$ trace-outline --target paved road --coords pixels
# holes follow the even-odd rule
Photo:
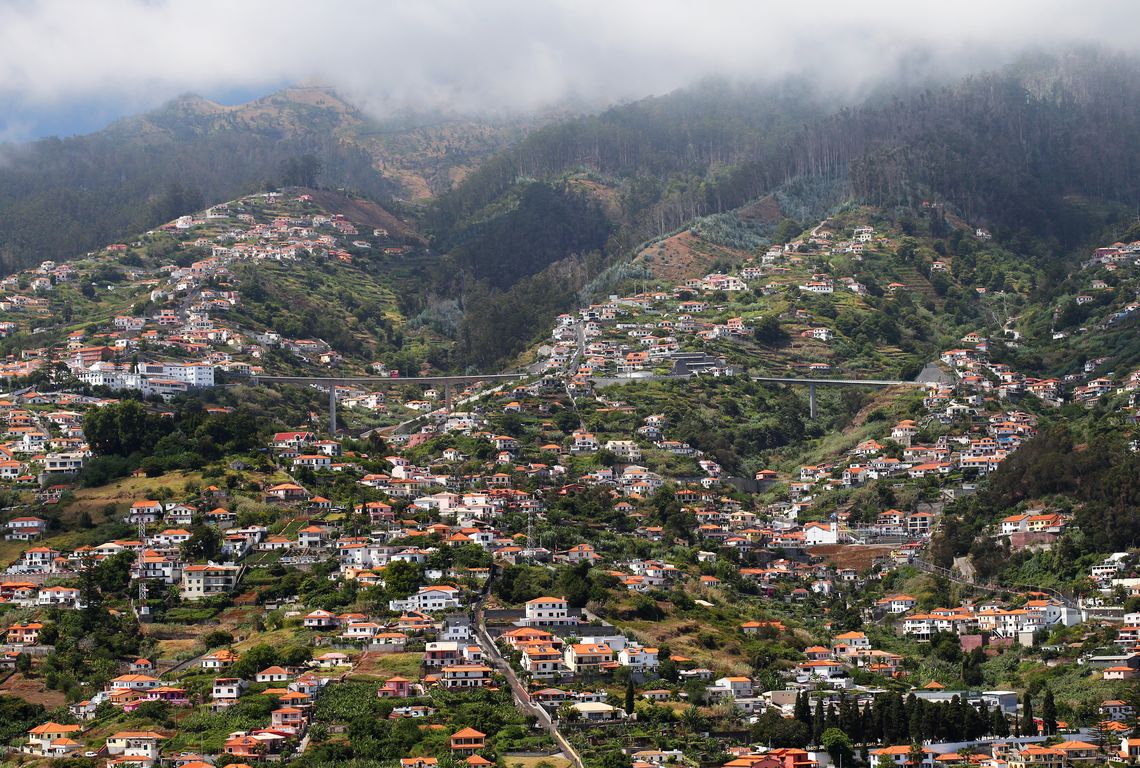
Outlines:
[[[756,382],[798,385],[839,386],[862,386],[879,387],[902,386],[920,387],[925,386],[925,382],[901,380],[846,379],[828,378],[781,377],[752,376],[751,379]],[[619,377],[596,377],[591,379],[596,385],[605,386],[613,384],[629,384],[650,381],[686,380],[692,377],[685,375],[634,375]]]
[[[208,649],[201,654],[177,663],[170,668],[159,673],[160,675],[170,675],[175,674],[200,663],[203,658],[214,651]]]
[[[452,376],[388,377],[301,376],[258,375],[246,377],[235,377],[232,383],[278,383],[309,384],[345,386],[356,384],[379,385],[426,384],[451,384],[472,383],[487,380],[519,379],[529,375],[525,372],[459,375]]]
[[[827,386],[875,386],[879,387],[900,386],[924,386],[924,382],[901,380],[842,379],[832,378],[771,377],[751,376],[752,381],[769,383],[804,384],[811,384]]]
[[[545,709],[532,701],[525,687],[518,678],[508,661],[502,657],[486,629],[482,601],[476,605],[475,631],[477,639],[487,658],[496,669],[507,679],[519,710],[536,717],[538,724],[549,733],[561,750],[562,754],[578,768],[583,768],[583,762],[580,756],[560,731]]]

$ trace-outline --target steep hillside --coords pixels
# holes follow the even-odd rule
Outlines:
[[[79,345],[91,350],[91,362],[123,363],[157,357],[207,361],[234,372],[362,374],[381,359],[393,370],[415,373],[428,366],[447,367],[450,341],[411,319],[426,307],[425,291],[439,264],[418,240],[380,226],[392,217],[373,203],[329,192],[312,195],[301,189],[286,193],[258,194],[221,204],[61,264],[50,261],[4,279],[0,316],[5,351],[37,349],[31,363],[9,365],[6,376],[51,371],[51,363],[71,361],[70,352]]]
[[[0,173],[0,271],[8,273],[46,259],[61,260],[200,208],[250,192],[286,183],[350,189],[381,202],[393,198],[420,199],[450,184],[450,180],[517,137],[527,124],[483,123],[435,118],[379,123],[327,88],[293,88],[243,105],[226,106],[188,95],[153,112],[120,121],[98,133],[65,139],[47,139],[20,147],[4,147]]]
[[[190,96],[91,136],[47,141],[10,151],[0,169],[0,267],[9,271],[48,258],[61,260],[211,203],[279,183],[351,189],[376,201],[432,201],[404,210],[421,218],[378,215],[369,219],[406,243],[429,242],[442,259],[417,286],[433,293],[427,321],[459,343],[458,353],[472,365],[494,365],[522,350],[551,318],[626,274],[639,274],[645,262],[627,263],[700,220],[705,232],[723,228],[715,217],[738,210],[748,237],[718,245],[750,252],[786,238],[797,222],[817,221],[845,201],[875,205],[905,234],[928,201],[941,206],[940,228],[964,221],[988,228],[1003,246],[1028,256],[1043,270],[1036,288],[1049,293],[1073,264],[1073,251],[1126,230],[1140,195],[1136,180],[1140,154],[1133,139],[1140,127],[1140,67],[1131,59],[1086,51],[1023,60],[1014,66],[945,87],[839,110],[801,82],[760,87],[712,83],[545,125],[550,116],[501,123],[422,118],[376,122],[339,95],[322,88],[294,88],[244,105],[223,106]]]
[[[450,252],[458,269],[451,278],[479,294],[481,304],[468,303],[466,339],[494,336],[497,350],[466,345],[472,359],[485,360],[523,340],[479,328],[493,315],[476,313],[489,299],[510,306],[543,306],[542,318],[548,319],[608,268],[645,250],[645,243],[683,231],[694,219],[742,208],[746,223],[759,213],[767,225],[752,227],[748,248],[772,242],[780,219],[815,220],[845,200],[871,204],[884,210],[905,231],[927,201],[938,201],[942,228],[966,219],[990,230],[999,241],[1035,260],[1050,281],[1073,265],[1074,251],[1125,230],[1140,196],[1136,180],[1140,151],[1133,139],[1140,127],[1140,68],[1134,59],[1086,51],[1026,59],[1002,71],[972,77],[958,84],[846,109],[829,116],[804,88],[701,87],[542,128],[486,164],[437,200],[426,222],[439,248]],[[568,187],[600,203],[613,231],[595,255],[587,244],[545,236],[549,230],[526,207],[541,186]],[[543,279],[543,268],[562,273],[573,263],[579,283]],[[479,245],[486,232],[493,242]]]

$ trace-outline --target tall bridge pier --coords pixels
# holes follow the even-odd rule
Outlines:
[[[330,435],[337,432],[336,391],[338,386],[362,385],[377,388],[389,388],[403,384],[418,384],[442,386],[446,406],[449,410],[452,406],[455,385],[491,381],[515,380],[525,377],[526,373],[500,373],[498,374],[475,374],[448,376],[408,377],[319,377],[258,375],[249,377],[245,382],[254,385],[265,383],[280,383],[310,386],[327,387],[329,396],[328,413],[328,424]]]

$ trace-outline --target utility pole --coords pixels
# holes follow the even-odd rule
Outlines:
[[[142,621],[144,616],[149,617],[149,608],[146,604],[147,594],[147,590],[144,575],[144,558],[146,535],[146,524],[143,517],[140,516],[137,525],[137,530],[140,546],[137,558],[138,580],[138,596],[136,608],[136,616]]]

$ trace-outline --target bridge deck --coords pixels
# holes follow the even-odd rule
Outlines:
[[[920,381],[894,380],[854,379],[750,376],[751,380],[758,382],[797,385],[842,386],[859,386],[882,387],[900,386],[925,387],[927,382]],[[594,383],[602,386],[657,381],[684,381],[695,377],[691,375],[670,375],[618,376],[591,377]]]
[[[525,374],[511,373],[507,374],[482,374],[424,377],[317,377],[260,375],[247,377],[250,384],[269,383],[339,385],[368,384],[372,385],[385,384],[451,384],[468,383],[489,380],[516,379],[522,378]]]
[[[802,384],[811,384],[829,386],[876,386],[880,387],[899,386],[915,386],[922,387],[926,384],[920,381],[894,380],[850,379],[820,378],[780,377],[751,376],[752,381],[771,383]]]

